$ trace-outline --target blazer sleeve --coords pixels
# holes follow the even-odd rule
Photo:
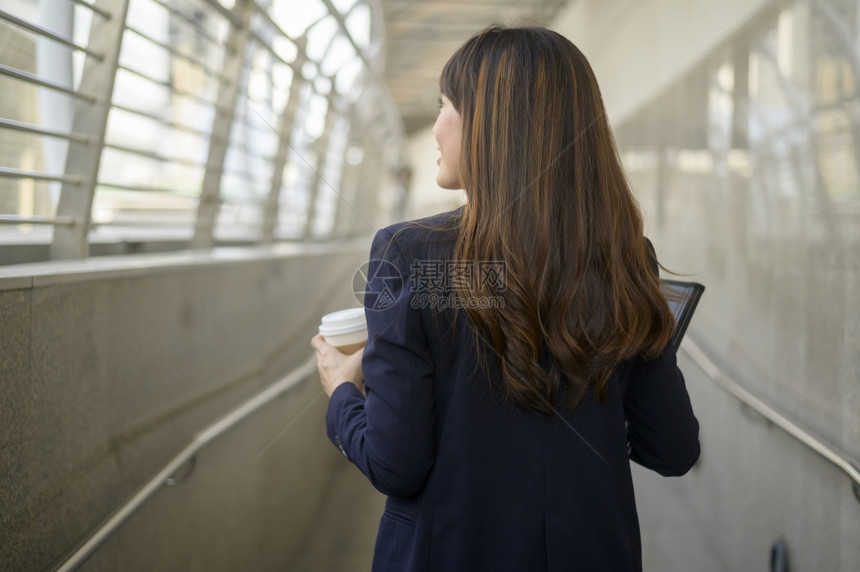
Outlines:
[[[651,361],[638,360],[633,364],[629,376],[624,401],[625,414],[628,425],[628,438],[632,460],[665,476],[681,476],[691,469],[699,457],[700,449],[698,435],[699,425],[692,408],[681,371],[677,368],[675,351],[670,347],[656,359]]]
[[[402,256],[389,231],[383,228],[376,235],[372,243],[365,296],[365,312],[368,329],[368,340],[363,353],[362,370],[365,382],[366,399],[354,384],[342,384],[332,393],[326,416],[327,435],[368,478],[379,491],[392,496],[409,497],[420,492],[433,465],[435,452],[434,425],[433,366],[419,311],[411,307],[412,294],[408,260]]]
[[[665,476],[680,476],[687,472],[699,458],[698,421],[694,415],[682,373],[678,368],[675,350],[670,346],[654,360],[647,361],[640,358],[634,361],[629,374],[624,404],[630,450],[630,459]],[[659,269],[655,250],[650,240],[646,240],[653,271],[657,274]]]

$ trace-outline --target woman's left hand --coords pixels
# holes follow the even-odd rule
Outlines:
[[[312,338],[311,343],[317,353],[317,363],[323,389],[329,397],[340,384],[349,382],[354,384],[363,392],[363,377],[361,368],[363,347],[352,354],[343,354],[337,348],[326,342],[322,335],[318,334]]]

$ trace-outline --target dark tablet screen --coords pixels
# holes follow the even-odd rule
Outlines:
[[[667,296],[667,301],[675,319],[676,325],[671,342],[676,351],[678,350],[686,330],[705,287],[700,283],[671,280],[663,280]]]

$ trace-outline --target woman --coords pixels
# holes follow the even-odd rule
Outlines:
[[[437,181],[444,188],[465,188],[468,202],[459,210],[379,230],[372,244],[366,311],[370,339],[362,353],[344,357],[318,335],[314,340],[323,386],[331,398],[325,420],[330,438],[388,498],[374,553],[374,570],[415,571],[641,570],[640,539],[628,458],[665,475],[684,475],[699,457],[698,426],[669,340],[673,326],[638,210],[620,165],[596,81],[584,56],[566,38],[545,29],[491,28],[471,38],[451,58],[441,74],[441,110],[433,131],[441,151]]]

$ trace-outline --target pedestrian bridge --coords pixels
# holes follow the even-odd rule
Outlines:
[[[634,466],[646,571],[860,570],[860,190],[860,3],[855,0],[692,0],[531,0],[526,2],[361,0],[7,0],[0,16],[0,570],[368,570],[383,499],[324,437],[325,402],[309,342],[326,312],[359,305],[372,233],[391,222],[457,208],[464,195],[435,187],[436,144],[431,135],[441,66],[460,42],[492,22],[546,24],[570,37],[594,64],[623,160],[646,217],[646,230],[666,268],[708,286],[678,356],[701,427],[702,459],[687,476],[667,480]]]

